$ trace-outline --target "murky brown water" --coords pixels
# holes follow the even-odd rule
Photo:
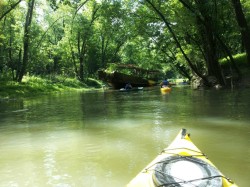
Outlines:
[[[162,95],[159,89],[155,88],[137,92],[123,93],[114,91],[86,93],[69,93],[12,101],[0,101],[0,187],[33,186],[42,187],[46,186],[75,187],[123,187],[163,149],[172,141],[181,128],[187,128],[194,142],[214,163],[224,174],[232,179],[241,187],[249,187],[250,158],[250,90],[230,91],[193,91],[186,87],[174,88],[170,94]]]

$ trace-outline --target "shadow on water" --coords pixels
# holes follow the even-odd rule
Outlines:
[[[111,187],[124,186],[164,148],[172,141],[181,128],[186,128],[190,131],[193,140],[201,150],[207,153],[209,157],[225,175],[231,177],[239,186],[248,187],[248,174],[250,170],[250,125],[250,99],[250,90],[239,90],[235,91],[225,90],[218,91],[214,90],[195,91],[185,87],[173,87],[171,92],[163,95],[158,88],[152,88],[137,92],[124,92],[112,91],[84,93],[69,93],[46,96],[26,100],[8,101],[0,101],[0,186],[96,186]]]

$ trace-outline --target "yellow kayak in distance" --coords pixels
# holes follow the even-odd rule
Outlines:
[[[237,185],[231,180],[223,175],[216,167],[207,157],[207,156],[198,149],[191,140],[189,135],[186,130],[187,129],[182,129],[178,134],[172,143],[166,148],[150,163],[133,179],[129,183],[126,187],[237,187]]]
[[[161,87],[161,93],[164,93],[162,94],[167,93],[168,93],[173,89],[171,87],[167,86],[163,87]]]

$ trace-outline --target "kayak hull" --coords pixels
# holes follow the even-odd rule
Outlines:
[[[170,186],[186,187],[197,186],[230,187],[237,187],[237,185],[223,175],[215,166],[194,144],[191,140],[188,134],[184,133],[187,130],[183,129],[179,133],[173,142],[165,149],[134,178],[130,182],[126,187],[152,187],[163,186],[161,187]],[[204,174],[202,170],[208,173],[208,175]]]
[[[165,86],[167,87],[162,87],[161,90],[162,93],[168,93],[172,90],[171,87]]]

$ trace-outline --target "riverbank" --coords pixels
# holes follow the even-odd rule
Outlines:
[[[101,83],[93,79],[88,79],[84,82],[80,82],[79,80],[71,78],[62,77],[44,78],[31,76],[26,76],[23,81],[24,82],[20,83],[13,81],[0,81],[0,99],[8,99],[24,97],[31,97],[37,95],[59,92],[78,90],[83,91],[87,91],[101,88]]]

